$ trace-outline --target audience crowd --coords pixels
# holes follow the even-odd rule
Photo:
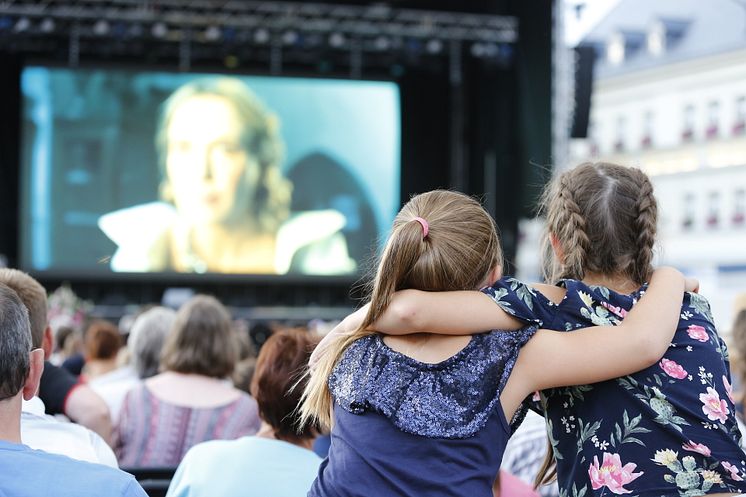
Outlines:
[[[299,411],[308,380],[309,360],[320,337],[307,329],[275,327],[261,333],[262,341],[253,340],[246,323],[233,320],[228,309],[213,297],[197,294],[177,309],[147,305],[128,321],[128,326],[90,317],[81,324],[66,323],[53,328],[49,323],[46,290],[33,277],[14,269],[0,269],[0,474],[0,495],[22,496],[48,494],[50,488],[59,496],[117,495],[215,496],[295,497],[307,495],[329,449],[329,434],[312,418],[301,418]],[[541,472],[548,443],[544,419],[531,412],[507,444],[493,492],[504,497],[558,497],[564,495],[555,482],[535,489],[532,481]],[[746,308],[738,309],[728,337],[732,358],[734,403],[742,433],[746,382]]]

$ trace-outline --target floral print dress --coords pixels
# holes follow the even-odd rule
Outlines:
[[[740,434],[737,426],[731,389],[727,349],[715,329],[708,302],[698,294],[686,293],[683,300],[679,325],[669,349],[659,363],[632,375],[594,384],[551,389],[541,392],[540,398],[555,458],[561,497],[595,497],[626,494],[642,497],[676,496],[691,497],[720,492],[746,493],[746,457],[740,448]],[[539,292],[512,278],[504,278],[483,291],[507,312],[524,321],[537,324],[546,329],[569,331],[588,326],[618,324],[645,291],[646,285],[630,295],[618,294],[604,287],[589,286],[576,280],[563,280],[558,284],[568,290],[562,302],[556,305]]]

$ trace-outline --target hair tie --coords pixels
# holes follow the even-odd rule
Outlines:
[[[421,225],[423,233],[423,239],[427,237],[429,232],[429,226],[428,222],[424,219],[420,217],[415,217],[414,220],[418,222]]]

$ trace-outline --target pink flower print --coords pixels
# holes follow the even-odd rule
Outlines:
[[[706,342],[709,340],[709,336],[706,331],[704,327],[697,325],[690,325],[687,330],[688,335],[693,339],[702,342]]]
[[[682,448],[685,450],[698,453],[709,457],[711,454],[711,450],[706,445],[694,442],[690,440],[688,443],[682,445]]]
[[[659,364],[666,374],[674,378],[679,379],[683,379],[688,376],[688,372],[680,365],[674,361],[663,358]]]
[[[731,402],[735,404],[735,402],[733,396],[733,390],[732,386],[725,375],[723,375],[722,378],[723,383],[728,397]]]
[[[601,302],[601,305],[618,317],[622,318],[623,320],[627,315],[628,311],[626,309],[619,307],[610,305],[609,303],[605,302]]]
[[[703,393],[699,395],[699,399],[703,403],[702,410],[711,421],[718,420],[722,423],[726,421],[729,410],[725,401],[720,398],[716,390],[710,387],[707,387],[707,393]]]
[[[594,490],[597,490],[605,485],[613,494],[625,494],[632,492],[624,488],[625,485],[633,481],[643,474],[644,472],[633,473],[637,464],[629,463],[623,466],[622,465],[619,454],[603,453],[603,463],[599,466],[598,458],[595,455],[593,462],[589,467],[588,473]]]
[[[729,474],[730,478],[736,481],[743,481],[743,478],[739,475],[739,471],[737,467],[733,465],[726,461],[722,461],[722,465]]]

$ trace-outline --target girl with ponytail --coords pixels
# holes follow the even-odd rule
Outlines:
[[[729,496],[746,493],[746,458],[741,450],[731,389],[727,350],[715,328],[707,301],[696,293],[687,293],[680,303],[677,331],[663,358],[644,370],[598,383],[564,388],[541,389],[541,407],[545,415],[552,451],[536,483],[549,481],[551,455],[556,461],[556,475],[562,497],[595,497],[630,493],[641,497],[718,495]],[[640,170],[607,163],[584,163],[557,176],[547,188],[541,209],[546,218],[545,255],[546,285],[528,285],[507,277],[482,290],[492,301],[477,292],[428,293],[409,290],[395,294],[388,313],[364,325],[391,334],[427,332],[448,334],[477,333],[500,325],[510,316],[528,324],[559,331],[573,331],[593,325],[622,325],[645,299],[650,299],[653,251],[656,234],[657,206],[650,179]],[[595,359],[596,351],[586,349],[572,368],[583,368]],[[360,321],[360,313],[349,316],[344,324],[350,328]]]
[[[514,331],[494,331],[472,336],[437,335],[425,333],[384,337],[369,328],[385,322],[395,293],[408,289],[435,292],[478,289],[500,277],[501,253],[493,220],[475,200],[456,192],[434,191],[413,197],[397,215],[373,280],[370,303],[358,315],[342,324],[346,332],[333,334],[318,357],[305,390],[300,423],[315,421],[332,428],[330,453],[310,491],[309,496],[393,495],[400,496],[490,496],[507,438],[525,414],[524,398],[534,390],[608,379],[654,364],[667,348],[679,316],[679,302],[684,290],[684,279],[675,269],[656,270],[651,287],[622,325],[580,330],[571,334],[540,330],[505,314],[495,327]]]

